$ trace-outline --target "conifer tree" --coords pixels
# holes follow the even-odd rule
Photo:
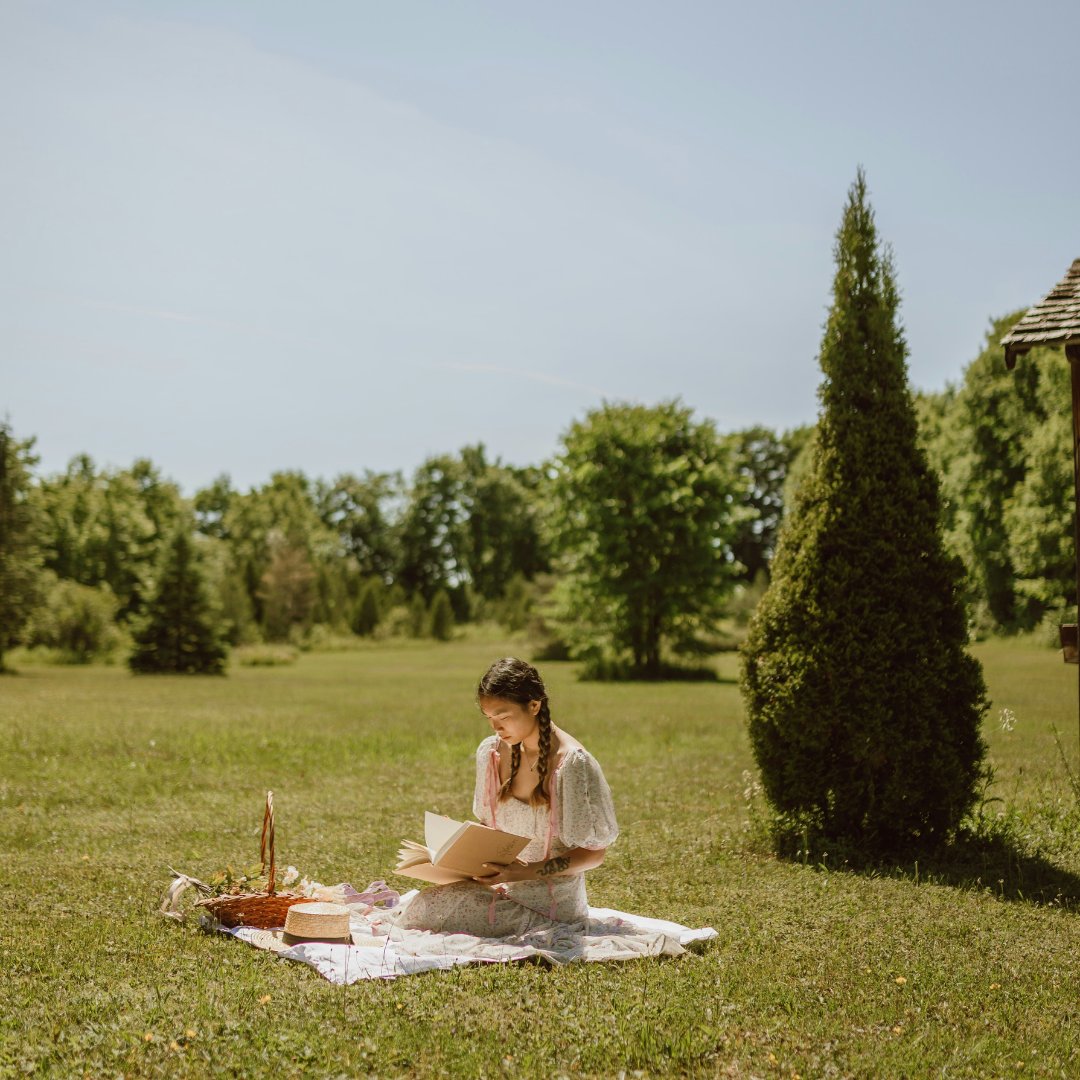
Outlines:
[[[3,652],[21,643],[30,619],[41,602],[44,589],[44,580],[42,575],[43,557],[39,543],[41,530],[40,513],[31,498],[32,468],[38,461],[32,450],[34,439],[20,441],[16,439],[8,421],[0,419],[0,671],[4,671]]]
[[[141,673],[220,674],[224,672],[226,650],[217,617],[210,600],[203,572],[189,526],[182,524],[176,531],[166,548],[155,588],[149,603],[146,619],[135,638],[134,648],[128,662],[133,672]]]
[[[979,731],[986,704],[981,668],[966,650],[967,633],[960,595],[962,567],[945,552],[940,534],[938,483],[916,441],[916,419],[907,382],[905,341],[897,320],[898,298],[891,255],[880,248],[862,169],[852,186],[836,241],[834,294],[821,348],[820,418],[811,467],[782,526],[770,586],[757,609],[743,652],[743,687],[751,739],[767,797],[778,814],[779,841],[809,834],[869,855],[927,845],[948,837],[976,800],[984,750]]]

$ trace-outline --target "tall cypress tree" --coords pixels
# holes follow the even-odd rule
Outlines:
[[[204,576],[188,523],[183,523],[175,532],[165,551],[157,583],[148,607],[146,620],[136,635],[134,648],[128,662],[132,671],[140,673],[220,674],[224,672],[226,650],[216,614],[211,604]]]
[[[819,430],[812,465],[780,532],[770,587],[757,609],[743,652],[743,688],[752,743],[767,797],[778,814],[780,843],[808,830],[822,839],[847,841],[849,849],[871,854],[929,844],[949,836],[973,804],[982,772],[981,720],[987,707],[981,669],[966,650],[967,633],[960,594],[962,567],[945,553],[940,533],[938,483],[916,441],[916,419],[907,382],[905,341],[897,320],[898,297],[890,253],[881,250],[861,168],[850,192],[836,242],[833,300],[822,343]]]

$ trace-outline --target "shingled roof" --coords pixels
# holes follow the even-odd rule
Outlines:
[[[1018,356],[1038,345],[1080,345],[1080,259],[1076,259],[1063,279],[1041,302],[1030,309],[1000,342],[1005,348],[1006,365],[1011,371]]]

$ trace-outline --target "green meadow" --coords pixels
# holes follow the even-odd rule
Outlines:
[[[423,810],[469,813],[475,745],[488,731],[471,697],[476,680],[493,658],[521,647],[494,640],[395,644],[303,655],[291,666],[233,668],[227,678],[133,677],[123,667],[32,667],[0,682],[0,1076],[578,1076],[1080,1076],[1080,805],[1065,764],[1077,758],[1077,672],[1053,652],[1022,639],[978,645],[993,700],[985,731],[995,777],[980,813],[980,837],[928,862],[854,870],[832,857],[817,865],[779,861],[769,853],[731,655],[720,658],[720,683],[604,684],[579,682],[573,663],[542,663],[556,721],[581,739],[601,761],[615,794],[623,832],[589,882],[591,903],[717,928],[719,938],[679,958],[603,965],[481,967],[335,988],[311,970],[155,914],[173,867],[197,875],[256,861],[264,791],[275,790],[279,859],[326,883],[349,881],[359,887],[388,874],[400,838],[418,834]]]

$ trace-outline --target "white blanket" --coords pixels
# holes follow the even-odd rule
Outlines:
[[[343,985],[366,979],[383,979],[476,963],[542,960],[558,964],[576,961],[617,960],[683,953],[685,945],[717,936],[712,928],[691,929],[676,923],[600,908],[590,908],[587,923],[559,925],[514,939],[492,939],[463,934],[439,934],[426,931],[397,929],[393,924],[394,911],[364,910],[365,905],[351,906],[350,926],[354,944],[307,943],[290,946],[282,942],[280,932],[241,927],[224,931],[256,947],[270,950],[283,958],[308,964],[332,983]],[[402,896],[402,906],[415,895],[415,891]]]

